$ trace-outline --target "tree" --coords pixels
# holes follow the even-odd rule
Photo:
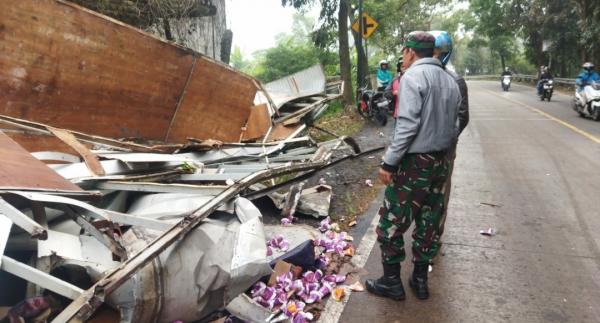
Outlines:
[[[331,30],[337,30],[338,49],[340,73],[344,86],[344,90],[343,103],[345,107],[353,106],[354,102],[352,89],[351,68],[350,61],[349,46],[347,34],[348,30],[347,16],[342,14],[349,10],[349,0],[319,0],[321,7],[320,17],[319,18],[321,25],[313,35],[314,42],[319,48],[324,49],[330,45],[331,37]],[[291,6],[299,10],[305,9],[309,6],[314,5],[315,0],[282,0],[282,6]]]

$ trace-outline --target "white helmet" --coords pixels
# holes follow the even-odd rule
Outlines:
[[[583,64],[582,67],[586,70],[590,71],[594,68],[594,64],[590,62],[587,62]]]
[[[382,64],[389,65],[388,61],[384,59],[379,62],[379,66],[384,65]]]

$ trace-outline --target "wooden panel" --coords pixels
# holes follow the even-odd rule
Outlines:
[[[175,116],[167,141],[178,142],[184,141],[188,136],[200,139],[214,139],[226,142],[238,142],[240,139],[242,126],[246,125],[257,89],[255,83],[248,77],[199,56],[196,63],[182,102]]]
[[[133,28],[74,5],[54,0],[2,0],[0,15],[0,113],[64,128],[110,137],[141,137],[147,139],[164,140],[176,107],[189,75],[194,57],[192,52],[160,40]]]
[[[43,163],[35,158],[24,149],[2,132],[0,132],[0,156],[2,156],[2,161],[0,164],[0,187],[7,188],[27,188],[41,190],[51,190],[82,191],[79,187],[71,183],[59,175]]]
[[[267,140],[268,141],[275,141],[282,140],[286,139],[301,127],[301,125],[284,126],[283,124],[279,123],[274,126]]]
[[[267,104],[263,104],[252,107],[246,126],[246,130],[243,134],[243,140],[252,140],[262,138],[268,131],[272,123]]]
[[[78,155],[78,153],[55,136],[40,134],[11,133],[6,133],[9,137],[19,144],[19,145],[30,153],[42,151],[54,151],[68,153],[74,155]],[[88,148],[91,148],[91,145],[87,145]]]

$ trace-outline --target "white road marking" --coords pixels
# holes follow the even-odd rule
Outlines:
[[[358,268],[363,268],[365,265],[376,242],[376,233],[375,231],[378,224],[379,215],[375,214],[370,225],[362,239],[360,244],[357,248],[354,256],[352,259],[352,263]],[[347,303],[352,292],[348,286],[344,286],[346,296],[342,301],[338,302],[329,297],[329,299],[318,321],[320,323],[337,323]]]

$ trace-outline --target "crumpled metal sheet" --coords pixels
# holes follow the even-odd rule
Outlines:
[[[191,213],[215,197],[196,194],[176,193],[158,193],[156,194],[148,194],[140,197],[133,202],[127,213],[131,215],[166,221],[169,220],[179,221],[183,216]],[[234,214],[234,209],[232,203],[225,203],[218,210]]]
[[[161,255],[113,293],[108,302],[121,310],[123,320],[129,322],[171,322],[176,320],[193,321],[200,319],[217,309],[222,308],[231,300],[246,290],[261,277],[270,273],[271,269],[266,259],[266,245],[260,213],[251,203],[243,201],[235,205],[244,210],[243,221],[225,214],[216,213],[202,225],[197,227],[178,243],[163,251]],[[123,237],[128,250],[132,253],[143,248],[158,235],[158,232],[139,228],[132,228]]]
[[[322,66],[319,64],[306,69],[266,84],[264,86],[269,95],[278,109],[286,103],[299,98],[324,93],[326,84],[326,77]],[[266,102],[266,98],[259,98],[255,101],[262,103]]]

